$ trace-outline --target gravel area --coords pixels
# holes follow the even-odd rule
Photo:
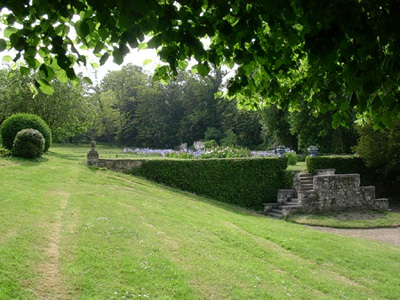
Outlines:
[[[390,228],[368,229],[342,229],[322,227],[312,226],[306,226],[312,229],[315,229],[331,233],[349,236],[361,238],[378,241],[398,246],[400,246],[400,228]]]
[[[400,227],[396,228],[388,228],[366,229],[343,229],[323,227],[313,226],[306,226],[309,228],[323,231],[336,234],[349,236],[366,239],[373,240],[390,244],[397,246],[400,246]],[[391,201],[389,209],[394,212],[400,212],[400,199],[395,199],[398,201]]]

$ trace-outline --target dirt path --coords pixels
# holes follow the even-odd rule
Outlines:
[[[38,299],[49,300],[60,300],[69,299],[69,295],[67,289],[63,283],[60,268],[60,246],[59,248],[60,239],[61,223],[63,214],[68,202],[69,194],[62,192],[58,192],[57,196],[60,200],[60,209],[57,213],[55,222],[50,224],[47,248],[45,249],[47,258],[46,262],[37,267],[37,272],[43,276],[40,283],[36,289]]]
[[[323,231],[331,233],[361,238],[378,241],[398,246],[400,246],[400,228],[390,228],[368,229],[342,229],[322,227],[312,226],[306,226],[309,228]]]

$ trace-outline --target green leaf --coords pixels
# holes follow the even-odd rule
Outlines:
[[[99,68],[99,65],[97,63],[93,62],[91,62],[92,67],[95,68]]]
[[[157,71],[158,76],[162,77],[162,76],[166,74],[169,68],[170,67],[163,65],[165,66],[161,66]]]
[[[164,78],[161,78],[160,80],[163,85],[168,85],[170,81],[170,78],[168,77]]]
[[[191,69],[191,72],[195,74],[196,74],[200,73],[198,71],[198,65],[194,65]]]
[[[104,43],[100,42],[98,42],[95,47],[93,51],[94,54],[96,54],[100,52],[104,47]]]
[[[31,83],[31,84],[28,85],[31,92],[32,92],[34,98],[37,94],[38,96],[38,91],[35,85]]]
[[[204,77],[209,74],[210,69],[208,65],[206,64],[198,64],[197,66],[197,70],[200,75]]]
[[[121,53],[118,48],[114,47],[113,56],[113,62],[119,65],[122,64],[123,60],[123,55]]]
[[[381,118],[382,122],[387,128],[392,129],[393,129],[395,125],[395,121],[393,116],[391,112],[384,112]]]
[[[143,50],[148,48],[148,44],[146,43],[143,43],[139,44],[138,48],[139,50]]]
[[[7,27],[4,31],[4,35],[6,38],[10,38],[10,36],[14,33],[18,31],[19,30],[13,27]]]
[[[185,71],[189,64],[188,62],[184,61],[178,61],[178,68],[183,71]]]
[[[26,67],[21,66],[20,69],[20,73],[23,75],[28,76],[30,73],[30,69]]]
[[[83,38],[85,38],[90,32],[90,28],[86,21],[87,20],[82,20],[84,21],[79,21],[76,23],[76,27],[78,35]]]
[[[39,87],[40,89],[44,94],[53,95],[54,91],[53,87],[45,80],[44,79],[40,79],[36,81],[39,83]]]
[[[7,46],[6,41],[4,39],[0,39],[0,52],[5,50]]]
[[[38,52],[39,56],[44,59],[46,58],[48,53],[48,49],[44,48],[40,48],[37,52]]]
[[[143,66],[150,64],[152,61],[152,59],[145,59],[143,62]]]
[[[56,72],[56,76],[58,80],[62,83],[66,83],[70,80],[69,79],[67,75],[65,70],[61,69],[60,70]]]
[[[109,53],[105,53],[101,58],[100,60],[100,64],[101,66],[105,64],[109,57],[110,56]]]
[[[36,70],[40,65],[40,62],[37,60],[31,57],[26,57],[25,59],[28,64],[31,68]]]
[[[3,57],[3,61],[8,62],[12,61],[12,57],[8,55],[7,55]]]
[[[92,85],[93,84],[92,80],[88,77],[83,77],[83,81],[88,84]]]
[[[341,104],[340,109],[342,111],[344,111],[348,109],[349,105],[349,101],[345,101]]]

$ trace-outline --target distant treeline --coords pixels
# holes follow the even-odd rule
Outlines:
[[[253,111],[239,109],[235,100],[230,101],[216,97],[214,93],[224,89],[224,71],[215,70],[205,77],[187,72],[180,72],[177,78],[166,85],[153,81],[151,75],[143,71],[141,67],[128,64],[118,71],[110,71],[98,85],[63,83],[53,80],[54,94],[50,96],[35,92],[33,88],[35,76],[22,76],[19,71],[9,70],[0,70],[0,123],[10,115],[19,112],[36,113],[49,124],[56,142],[86,142],[93,139],[99,142],[129,146],[160,148],[173,148],[183,143],[191,145],[198,140],[214,140],[221,145],[235,145],[255,149],[269,149],[281,144],[296,150],[305,149],[312,144],[318,145],[324,153],[349,153],[352,146],[356,144],[357,135],[351,123],[348,128],[332,129],[332,114],[316,114],[308,108],[306,101],[301,104],[298,111],[293,112],[275,107],[271,107]]]

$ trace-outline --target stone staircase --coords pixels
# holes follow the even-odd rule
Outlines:
[[[313,178],[311,174],[309,173],[301,173],[300,176],[300,191],[305,191],[312,190],[313,188]]]
[[[298,194],[302,192],[311,191],[313,188],[313,178],[312,174],[308,173],[300,173],[299,177],[300,179],[298,190],[292,189],[294,190],[285,190],[288,191],[292,191],[292,195],[289,196],[287,201],[279,202],[274,205],[273,203],[264,203],[265,211],[265,215],[276,218],[283,218],[289,214],[301,208],[300,204],[299,206]]]
[[[315,176],[308,173],[301,173],[297,172],[294,176],[292,189],[278,189],[277,203],[264,203],[264,214],[271,217],[278,218],[284,218],[300,210],[302,211],[316,213],[337,211],[347,209],[379,209],[388,210],[388,199],[384,198],[380,199],[375,198],[375,186],[360,186],[360,174],[335,174],[335,169],[318,169]]]
[[[280,203],[276,203],[276,205],[272,205],[272,208],[265,214],[268,216],[276,218],[282,218],[286,216],[286,212],[291,212],[299,208],[298,199],[296,198],[291,198],[287,201]],[[265,203],[264,206],[269,205],[271,204],[269,203]]]

